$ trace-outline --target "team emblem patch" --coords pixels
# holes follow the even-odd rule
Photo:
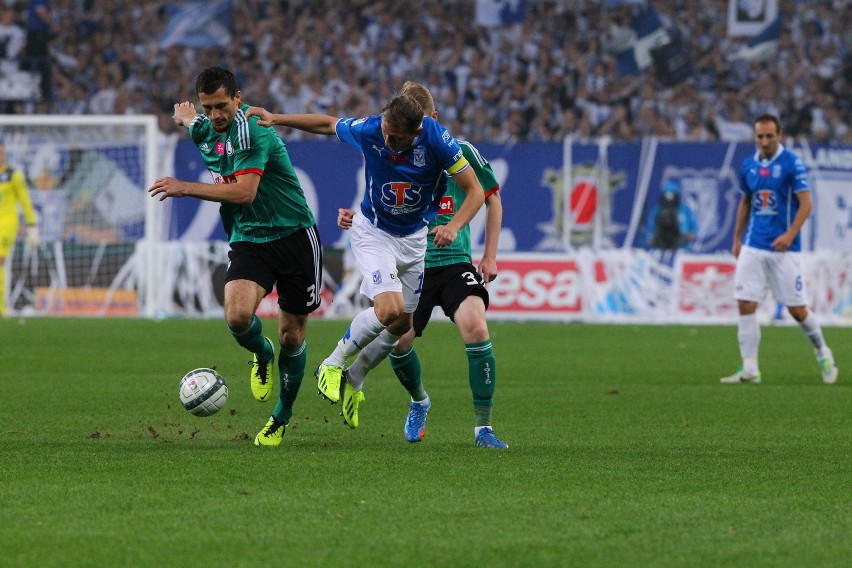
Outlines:
[[[382,282],[382,276],[380,270],[377,270],[372,273],[372,278],[373,284],[381,284]]]
[[[423,167],[425,164],[425,148],[415,148],[413,151],[413,165],[419,167]]]

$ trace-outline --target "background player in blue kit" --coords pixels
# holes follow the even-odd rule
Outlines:
[[[733,254],[737,258],[734,285],[739,311],[739,346],[744,366],[731,376],[720,378],[721,383],[759,383],[761,379],[758,362],[760,330],[755,312],[770,286],[778,302],[784,304],[812,344],[824,383],[831,384],[836,382],[838,371],[831,351],[826,344],[821,327],[807,308],[808,298],[801,264],[798,253],[801,249],[800,230],[812,209],[812,199],[805,166],[800,157],[788,150],[780,143],[781,129],[779,118],[765,113],[755,120],[753,126],[757,149],[754,155],[745,159],[739,174],[741,196],[737,211],[734,234]]]
[[[321,363],[316,372],[319,392],[334,404],[342,399],[342,416],[351,429],[358,426],[358,407],[364,397],[362,391],[343,378],[348,359],[376,340],[370,359],[359,358],[365,373],[380,363],[412,324],[412,315],[418,304],[424,272],[427,232],[433,236],[435,245],[441,247],[452,243],[460,231],[475,215],[484,202],[483,189],[454,137],[433,119],[424,116],[420,104],[411,96],[401,95],[394,98],[380,114],[358,119],[309,114],[296,115],[274,114],[260,108],[249,109],[247,116],[260,116],[260,126],[282,125],[324,135],[334,135],[360,150],[365,158],[366,192],[352,223],[351,238],[353,252],[363,277],[361,292],[375,302],[373,306],[356,315],[332,354]],[[427,225],[436,216],[440,198],[446,189],[445,172],[454,178],[467,197],[450,223],[427,230]]]

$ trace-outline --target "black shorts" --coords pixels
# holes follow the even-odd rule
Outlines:
[[[444,314],[454,321],[454,314],[463,301],[468,297],[473,295],[481,297],[487,310],[489,303],[489,296],[481,276],[473,265],[469,263],[459,263],[450,265],[425,269],[423,286],[418,305],[413,317],[413,327],[417,336],[421,336],[423,331],[428,323],[435,306],[440,306],[443,310]]]
[[[267,296],[272,290],[274,284],[277,288],[278,304],[282,310],[291,314],[302,315],[312,312],[319,307],[322,282],[322,249],[316,225],[306,229],[301,229],[286,237],[265,243],[256,243],[243,241],[232,243],[228,254],[229,262],[225,278],[226,282],[237,280],[249,280],[263,287]]]

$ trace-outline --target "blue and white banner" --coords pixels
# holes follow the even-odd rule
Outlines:
[[[501,277],[490,285],[492,300],[489,318],[550,319],[561,321],[663,322],[730,323],[737,317],[733,293],[734,257],[730,254],[738,195],[737,172],[743,159],[755,151],[752,142],[677,143],[647,139],[641,142],[571,141],[561,143],[476,144],[490,162],[501,187],[503,222],[499,242]],[[825,323],[848,325],[852,318],[852,146],[790,145],[807,165],[814,201],[814,212],[803,228],[803,257],[813,309]],[[341,249],[347,245],[347,233],[336,226],[337,208],[356,206],[365,184],[362,155],[334,139],[287,142],[287,148],[317,222],[324,247]],[[172,199],[168,225],[175,266],[201,267],[227,262],[217,204],[193,199]],[[679,185],[682,205],[692,210],[695,220],[695,239],[690,246],[691,252],[647,250],[648,213],[659,202],[666,181]],[[178,179],[211,181],[195,145],[187,139],[178,143],[174,162]],[[481,250],[484,238],[483,210],[471,223],[473,248]],[[765,302],[760,316],[766,320],[776,317],[773,302]],[[342,300],[326,314],[341,317],[347,307]],[[184,300],[181,305],[210,304],[206,295],[200,300]],[[173,298],[172,288],[166,286],[166,300]],[[193,290],[192,286],[174,286],[175,290]],[[173,266],[164,274],[183,273]],[[278,306],[272,301],[269,314],[275,314]],[[190,262],[192,250],[201,258]]]
[[[627,47],[616,54],[617,72],[621,75],[629,75],[636,74],[652,64],[651,50],[663,46],[670,42],[670,36],[663,26],[658,14],[653,8],[649,7],[640,11],[632,19],[630,27],[634,36],[629,42]]]
[[[158,41],[162,47],[179,46],[202,48],[221,47],[229,44],[231,40],[230,27],[230,12],[233,0],[220,0],[206,1],[201,0],[182,3],[176,6],[168,4],[166,8],[170,13],[169,21],[165,31]]]
[[[749,40],[746,45],[736,52],[733,57],[736,59],[740,59],[748,61],[762,61],[773,58],[776,53],[781,31],[781,22],[780,17],[774,19],[763,29],[756,35]]]
[[[770,24],[779,15],[778,0],[728,0],[728,35],[733,37],[740,36],[750,37],[758,34]]]
[[[523,23],[526,17],[526,4],[525,0],[476,0],[476,9],[475,16],[477,25],[488,27],[508,26]]]
[[[659,202],[664,181],[676,181],[682,189],[681,201],[693,211],[698,228],[691,250],[701,254],[731,251],[735,210],[738,201],[737,172],[742,160],[755,150],[752,142],[683,143],[647,141],[640,143],[552,143],[534,142],[509,145],[483,143],[476,146],[492,165],[501,188],[504,218],[499,244],[502,251],[533,252],[563,252],[587,246],[598,248],[646,248],[646,219],[651,208]],[[336,226],[337,208],[356,206],[364,184],[362,156],[351,148],[333,140],[287,142],[287,148],[317,221],[324,246],[337,247],[346,242],[346,234]],[[814,195],[814,213],[804,229],[805,249],[852,251],[852,146],[790,146],[807,164]],[[172,214],[168,224],[170,239],[186,241],[225,240],[216,204],[193,199],[171,200]],[[210,183],[211,179],[195,146],[187,139],[178,143],[175,160],[176,178]],[[481,248],[484,237],[483,219],[478,216],[472,224],[472,242]]]

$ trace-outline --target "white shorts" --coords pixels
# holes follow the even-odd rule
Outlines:
[[[756,302],[760,302],[765,298],[767,289],[771,288],[776,300],[787,307],[807,306],[808,300],[799,252],[775,252],[743,246],[737,260],[734,278],[735,299]]]
[[[404,312],[413,314],[419,301],[422,285],[425,261],[427,226],[408,236],[398,237],[391,235],[372,225],[359,211],[354,217],[350,233],[352,249],[358,267],[363,277],[360,289],[361,293],[373,300],[377,294],[384,292],[402,292],[404,300]]]

